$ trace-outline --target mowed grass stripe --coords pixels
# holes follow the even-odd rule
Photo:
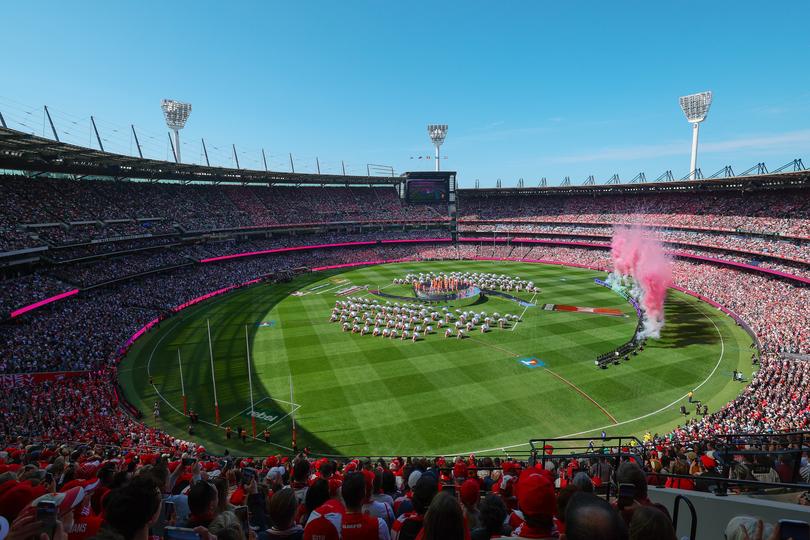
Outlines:
[[[659,342],[650,342],[644,353],[606,371],[593,368],[594,356],[627,341],[635,326],[635,311],[622,298],[592,282],[604,273],[558,266],[476,261],[438,261],[386,265],[304,275],[287,284],[261,285],[229,294],[223,301],[204,303],[165,323],[134,345],[121,376],[127,396],[146,413],[157,397],[146,382],[145,362],[154,348],[152,370],[159,390],[180,406],[176,348],[181,347],[188,398],[204,419],[214,420],[205,320],[211,319],[219,398],[223,414],[239,412],[249,403],[243,325],[248,324],[254,370],[254,395],[280,400],[261,403],[271,414],[281,414],[289,397],[289,372],[293,373],[296,402],[300,402],[298,444],[317,451],[350,455],[444,453],[513,445],[531,437],[559,435],[593,428],[609,423],[600,411],[570,387],[545,372],[525,368],[509,355],[537,356],[621,420],[629,420],[670,403],[706,377],[717,361],[720,346],[716,330],[702,312],[715,321],[724,337],[726,352],[720,371],[703,389],[710,403],[720,404],[742,389],[730,383],[730,370],[746,365],[748,336],[721,314],[679,294],[670,296],[667,316],[671,321]],[[389,286],[393,278],[412,272],[457,271],[505,273],[534,281],[542,289],[515,332],[496,330],[462,342],[435,334],[418,344],[345,334],[327,319],[337,297],[331,292],[294,297],[289,294],[346,278],[353,285]],[[197,432],[210,448],[238,453],[266,452],[264,443],[225,443],[220,429],[201,426]],[[609,317],[584,313],[548,312],[541,308],[543,303],[617,308],[630,317]],[[680,422],[676,406],[645,421],[621,426],[620,435]],[[516,303],[494,297],[466,309],[518,313],[524,309]],[[164,429],[184,436],[185,418],[170,412],[163,416]],[[290,444],[289,418],[272,429],[278,444]],[[257,328],[257,321],[275,320],[272,328]]]

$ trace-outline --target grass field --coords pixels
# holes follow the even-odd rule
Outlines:
[[[231,293],[183,311],[140,338],[121,365],[120,381],[128,399],[146,415],[145,422],[154,424],[151,413],[155,400],[161,403],[160,427],[187,439],[178,362],[179,348],[188,403],[202,418],[195,435],[210,451],[260,455],[291,445],[291,412],[295,409],[298,448],[308,446],[317,453],[350,455],[450,454],[524,448],[529,438],[597,434],[603,429],[613,436],[665,431],[683,420],[677,410],[690,389],[714,411],[742,390],[740,383],[731,382],[732,369],[750,372],[750,337],[723,313],[684,294],[671,291],[667,301],[667,322],[660,341],[650,340],[646,349],[628,362],[599,371],[593,358],[629,340],[637,323],[633,308],[619,295],[592,282],[605,274],[584,269],[514,262],[442,261],[392,264],[302,275],[290,283],[258,285]],[[338,324],[327,322],[338,291],[349,286],[387,287],[383,291],[406,295],[406,288],[391,285],[392,279],[413,272],[431,271],[495,272],[532,280],[542,289],[517,325],[457,341],[436,333],[416,343],[343,333]],[[257,431],[271,425],[271,442],[225,440],[224,425],[250,427],[245,327],[250,347]],[[520,314],[525,308],[510,300],[489,296],[469,310]],[[626,317],[542,310],[543,304],[619,308]],[[214,426],[214,403],[206,324],[210,321],[221,426]],[[543,365],[529,369],[519,359],[538,358]]]

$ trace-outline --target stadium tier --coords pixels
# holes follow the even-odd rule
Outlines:
[[[575,491],[603,492],[611,482],[636,485],[637,500],[650,505],[646,485],[700,491],[723,489],[745,494],[763,485],[808,482],[806,431],[810,430],[810,202],[806,187],[727,189],[674,193],[651,189],[622,195],[593,191],[459,190],[457,217],[438,204],[409,204],[398,185],[235,186],[119,181],[8,174],[0,177],[0,313],[0,413],[4,445],[0,460],[0,513],[12,519],[47,488],[46,469],[69,494],[74,484],[92,506],[130,470],[175,496],[178,523],[209,524],[195,507],[184,489],[197,478],[227,478],[240,488],[222,494],[231,504],[251,506],[251,523],[263,528],[270,520],[291,532],[326,524],[318,518],[331,492],[351,502],[353,482],[362,482],[364,508],[397,534],[420,519],[440,485],[451,486],[479,517],[474,532],[491,536],[514,530],[559,530],[567,496]],[[214,349],[206,349],[206,317],[237,317],[273,329],[277,320],[258,320],[257,302],[283,306],[287,298],[324,298],[300,305],[323,325],[328,313],[311,314],[324,300],[353,302],[377,288],[380,301],[402,298],[373,279],[402,284],[407,271],[461,271],[515,275],[537,271],[540,299],[544,290],[573,291],[610,271],[613,228],[632,223],[660,240],[672,264],[674,304],[673,327],[682,324],[695,340],[665,340],[667,348],[701,347],[701,326],[684,315],[690,309],[702,314],[720,335],[721,360],[709,371],[698,350],[696,363],[667,367],[673,385],[693,384],[688,370],[706,371],[717,395],[697,394],[695,414],[691,396],[665,407],[670,417],[617,419],[599,403],[587,414],[608,415],[614,427],[582,431],[588,441],[578,453],[576,439],[561,438],[535,446],[500,434],[521,419],[491,418],[476,430],[481,441],[506,439],[475,456],[362,459],[336,435],[322,439],[304,414],[289,434],[289,421],[301,406],[290,393],[261,397],[278,401],[277,408],[221,420],[204,411],[192,394],[181,407],[176,373],[148,367],[170,363],[158,345],[177,328],[195,328],[193,336],[166,340],[181,347],[199,344],[189,361],[205,366],[224,355],[222,331],[214,318]],[[411,455],[460,454],[467,442],[463,430],[426,442],[422,432],[407,433],[380,430],[369,441],[395,441]],[[648,361],[644,347],[621,345],[622,326],[595,352]],[[518,511],[541,494],[560,507],[539,522]],[[574,307],[512,296],[522,308],[598,312],[597,308]],[[307,351],[324,334],[307,334],[298,346],[290,336],[266,350]],[[275,505],[301,506],[289,518],[265,514],[262,496]],[[375,342],[370,345],[317,349],[367,358]],[[186,373],[187,383],[208,400],[204,373]],[[586,293],[593,305],[616,305],[607,290]],[[396,454],[397,444],[377,446],[363,446],[363,455]],[[505,337],[479,354],[513,354]],[[451,391],[456,371],[436,378],[436,392]],[[220,390],[218,408],[232,406],[228,384]],[[522,366],[548,368],[540,358],[521,358]],[[363,368],[346,367],[346,381],[362,376]],[[633,310],[622,302],[613,313],[626,318]],[[593,398],[561,374],[554,374],[589,399]],[[536,485],[523,496],[514,481]],[[635,437],[615,439],[624,424]],[[388,392],[409,388],[387,379]],[[260,486],[239,479],[260,473]],[[442,344],[439,331],[423,340]],[[244,405],[245,386],[234,395]],[[631,454],[642,466],[623,463]],[[227,452],[249,458],[214,457]],[[673,412],[684,402],[683,417]]]

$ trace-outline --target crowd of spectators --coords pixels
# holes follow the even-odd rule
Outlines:
[[[755,373],[750,383],[739,396],[718,411],[705,417],[692,419],[673,432],[674,439],[688,441],[705,439],[720,434],[751,433],[765,433],[810,430],[810,378],[810,362],[784,359],[773,353],[765,353],[761,355],[759,368]]]
[[[686,246],[713,248],[723,252],[731,252],[739,254],[749,254],[755,257],[775,257],[789,259],[810,266],[810,240],[806,241],[781,237],[719,232],[655,228],[644,226],[655,237],[675,249]],[[458,230],[466,237],[491,237],[494,233],[499,237],[509,237],[548,238],[571,241],[585,241],[608,242],[613,235],[613,226],[609,225],[586,226],[582,225],[565,225],[538,223],[461,224]]]
[[[0,513],[11,520],[26,513],[27,502],[8,511],[6,490],[34,495],[92,485],[95,478],[109,491],[109,504],[127,499],[128,490],[144,489],[138,477],[150,477],[180,502],[176,519],[201,518],[216,537],[215,514],[191,509],[189,492],[200,479],[224,478],[223,500],[251,506],[252,526],[264,538],[303,535],[308,527],[329,527],[330,515],[347,524],[358,508],[391,506],[380,511],[378,534],[398,538],[448,538],[460,530],[463,538],[490,538],[500,534],[553,536],[571,527],[566,504],[599,506],[573,492],[599,490],[599,483],[617,481],[619,470],[603,475],[602,461],[551,460],[538,469],[495,463],[471,459],[463,465],[470,475],[435,461],[338,462],[328,465],[303,457],[227,464],[211,458],[192,443],[178,440],[135,421],[119,408],[114,387],[115,363],[127,338],[149,321],[170,315],[176,306],[213,290],[298,269],[362,261],[491,258],[556,261],[609,270],[611,264],[608,250],[519,243],[395,244],[291,252],[211,264],[195,262],[208,257],[302,245],[390,239],[440,238],[448,235],[442,228],[394,231],[383,229],[192,243],[67,264],[0,282],[0,313],[69,289],[187,262],[184,266],[86,291],[0,326],[0,374],[87,370],[88,374],[57,382],[35,382],[22,376],[0,396],[0,433],[7,443],[0,455]],[[55,180],[0,176],[0,250],[16,245],[21,224],[59,222],[53,236],[41,235],[56,244],[101,232],[131,233],[144,224],[135,218],[158,217],[163,226],[192,228],[242,227],[312,221],[369,221],[437,217],[430,207],[412,213],[389,188],[274,188],[198,187],[97,182],[71,183]],[[763,347],[759,365],[745,391],[717,412],[690,420],[666,436],[652,436],[643,474],[654,480],[656,474],[683,471],[700,476],[717,466],[718,456],[694,443],[729,433],[775,432],[810,428],[810,363],[784,358],[785,353],[810,355],[810,290],[788,281],[679,257],[673,261],[673,283],[719,302],[747,322]],[[467,218],[560,221],[560,225],[483,226],[485,232],[542,233],[600,236],[610,229],[566,224],[583,220],[607,224],[629,222],[641,213],[648,222],[668,226],[698,225],[730,229],[763,230],[810,237],[810,203],[789,193],[755,199],[741,195],[706,196],[699,199],[667,194],[622,205],[611,197],[531,197],[509,204],[502,198],[473,198],[464,204]],[[667,229],[659,232],[665,241],[681,244],[678,251],[751,263],[748,255],[715,251],[745,244],[750,251],[809,260],[807,244],[776,239]],[[94,516],[95,522],[126,537],[110,508],[77,502],[76,520]],[[633,530],[633,516],[604,507],[619,535]],[[240,484],[241,469],[252,466],[260,470],[259,483]],[[119,225],[67,225],[72,221],[100,221],[123,217],[134,220]],[[99,253],[80,246],[62,249],[63,260]],[[807,276],[807,270],[768,260],[756,264]],[[362,501],[354,488],[353,470],[364,470]],[[301,495],[309,485],[327,495],[316,503]],[[435,494],[441,484],[455,485],[455,497]],[[199,459],[197,466],[177,463],[183,453]],[[137,239],[107,244],[137,250]],[[521,501],[521,493],[542,497],[542,502]],[[801,469],[803,481],[810,481],[805,454]],[[527,511],[545,511],[543,520],[525,515]],[[163,476],[184,480],[169,486]],[[72,440],[92,444],[67,446]],[[573,470],[586,474],[577,481]]]
[[[96,256],[85,260],[66,260],[45,269],[0,281],[0,313],[7,313],[13,310],[77,287],[82,288],[179,265],[192,263],[207,258],[240,253],[310,245],[383,240],[401,240],[448,237],[449,233],[446,228],[424,228],[407,230],[383,228],[351,232],[313,232],[245,240],[230,238],[202,242],[198,241],[154,248],[140,249],[118,253],[105,257]]]
[[[224,459],[208,455],[203,447],[154,432],[134,431],[119,441],[77,444],[65,439],[6,438],[0,456],[0,514],[10,523],[9,540],[22,540],[51,528],[40,540],[86,539],[127,540],[165,536],[167,526],[193,529],[200,540],[338,539],[351,540],[488,540],[492,538],[565,538],[571,540],[675,540],[676,534],[669,508],[650,499],[652,486],[674,485],[687,490],[716,491],[726,477],[770,481],[795,482],[807,478],[806,454],[789,454],[802,459],[803,467],[797,469],[789,459],[762,451],[755,460],[735,458],[711,442],[686,443],[650,438],[646,446],[620,449],[595,446],[590,454],[577,457],[546,456],[534,463],[524,460],[469,456],[452,458],[332,459],[299,454]],[[736,516],[716,536],[765,539],[779,538],[779,523],[763,523],[755,517]],[[45,523],[36,510],[42,500],[56,503],[56,523]],[[666,477],[674,470],[686,478]],[[808,505],[806,494],[796,501]]]
[[[594,195],[535,195],[522,192],[506,196],[462,194],[463,204],[459,206],[460,220],[497,220],[544,221],[564,223],[583,223],[624,224],[641,223],[663,227],[694,227],[810,238],[810,203],[803,189],[766,192],[719,192],[648,194]]]
[[[443,221],[448,217],[429,205],[407,205],[399,197],[395,187],[267,187],[191,185],[133,182],[87,181],[78,182],[52,178],[0,175],[0,252],[44,245],[54,247],[102,239],[124,238],[131,236],[226,229],[244,229],[308,223],[340,222]]]
[[[0,326],[0,373],[98,369],[110,363],[125,340],[150,320],[168,314],[176,306],[213,290],[294,269],[371,260],[417,258],[418,245],[394,245],[360,246],[352,248],[287,252],[265,257],[239,259],[224,263],[187,266],[88,291],[41,309],[34,315],[17,318],[11,323]]]
[[[32,273],[0,281],[0,314],[9,312],[15,309],[72,289],[71,285],[60,280],[43,271],[38,271]]]

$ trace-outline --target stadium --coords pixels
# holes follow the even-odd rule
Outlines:
[[[355,165],[322,172],[320,159],[306,169],[260,150],[247,165],[235,143],[218,165],[203,137],[198,156],[190,157],[184,125],[205,112],[205,105],[166,99],[152,107],[169,130],[158,145],[120,111],[118,128],[81,111],[90,136],[75,136],[80,116],[0,99],[0,419],[0,533],[11,538],[138,538],[277,538],[628,538],[715,538],[741,527],[752,534],[761,515],[768,533],[807,539],[810,480],[810,171],[800,157],[768,165],[752,153],[752,166],[703,170],[698,161],[698,126],[708,118],[713,98],[709,91],[680,97],[680,108],[693,129],[690,169],[683,174],[553,180],[480,182],[442,153],[453,145],[452,125],[429,124],[417,143],[429,150],[421,166]],[[602,512],[604,537],[587,532],[586,511]],[[128,530],[127,508],[149,506],[136,531]],[[48,504],[58,516],[47,523],[41,511]]]

